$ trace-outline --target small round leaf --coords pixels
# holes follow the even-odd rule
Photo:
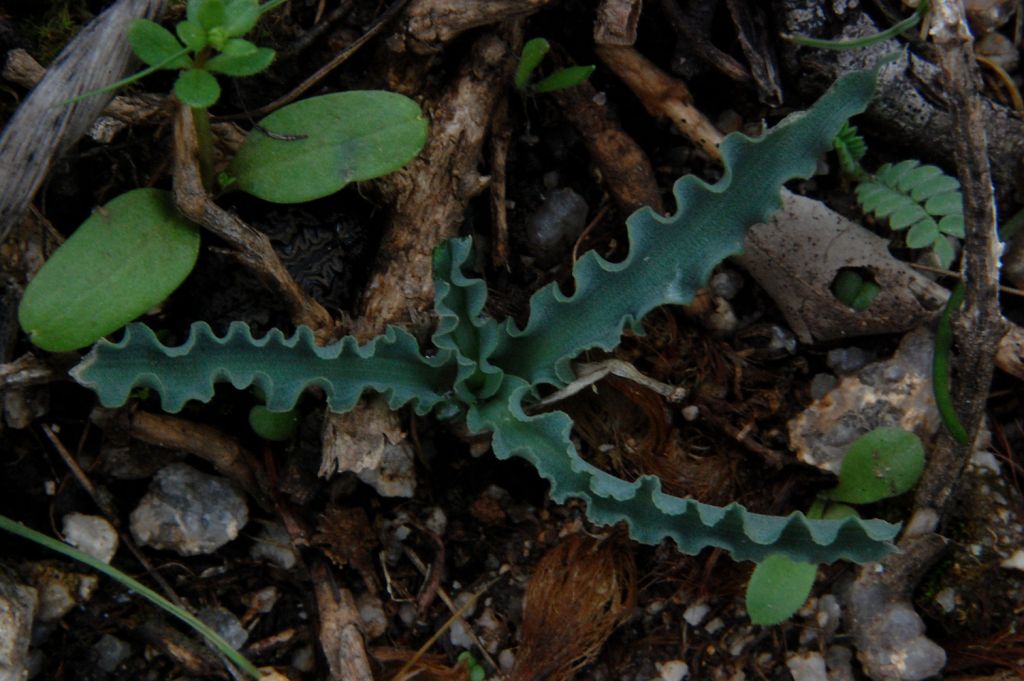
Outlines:
[[[282,137],[271,137],[256,129],[247,138],[231,166],[239,188],[259,198],[276,203],[300,203],[333,194],[349,183],[382,176],[400,168],[418,153],[426,139],[427,123],[415,101],[398,94],[382,91],[351,91],[306,99],[282,108],[260,121],[260,127]]]
[[[186,8],[187,20],[198,24],[208,31],[212,28],[220,26],[225,22],[225,5],[223,0],[189,0]]]
[[[197,228],[177,213],[170,192],[154,189],[137,189],[117,197],[95,212],[52,255],[27,286],[19,308],[19,323],[34,344],[45,350],[59,352],[81,348],[116,330],[158,304],[179,286],[194,266],[198,253],[200,240]]]
[[[285,441],[290,439],[297,430],[298,422],[298,415],[295,409],[282,412],[275,412],[262,405],[252,407],[248,418],[251,429],[261,438],[272,441]]]
[[[784,621],[796,613],[806,601],[814,584],[817,572],[817,565],[809,563],[797,562],[781,554],[773,554],[757,565],[748,584],[746,594],[746,608],[753,623],[760,625],[773,625]]]
[[[908,248],[923,248],[931,245],[940,236],[938,224],[931,217],[926,217],[912,226],[906,236],[906,244]]]
[[[189,58],[183,54],[175,58],[175,55],[182,52],[184,47],[172,33],[153,21],[142,19],[138,19],[131,22],[128,29],[127,35],[130,46],[137,57],[149,66],[159,66],[165,69],[188,68],[191,64]]]
[[[882,427],[865,434],[851,445],[842,462],[838,486],[823,495],[832,500],[856,504],[866,504],[902,494],[913,488],[920,476],[924,466],[924,449],[920,440],[913,432],[891,427]]]
[[[185,104],[193,108],[207,108],[216,102],[220,95],[220,87],[214,76],[204,70],[192,68],[181,72],[174,85],[175,95]]]

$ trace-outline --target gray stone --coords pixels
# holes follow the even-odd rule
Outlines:
[[[69,513],[63,517],[63,533],[66,542],[88,554],[96,559],[109,564],[116,552],[119,540],[116,529],[103,517],[78,513]]]
[[[25,681],[28,677],[28,660],[32,626],[38,603],[38,595],[35,589],[19,582],[9,570],[0,566],[0,681]]]
[[[205,474],[183,463],[174,463],[164,468],[156,474],[147,493],[130,517],[131,533],[138,543],[159,549],[172,550],[184,556],[190,556],[213,552],[236,537],[241,529],[248,521],[248,511],[244,497],[228,479]]]
[[[228,610],[222,607],[203,608],[197,613],[197,617],[215,631],[236,650],[241,648],[248,638],[248,633],[236,616]]]
[[[126,642],[109,634],[104,634],[91,649],[97,667],[104,672],[112,673],[131,655],[131,646]]]

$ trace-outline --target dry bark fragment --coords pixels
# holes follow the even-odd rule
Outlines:
[[[360,619],[358,609],[350,591],[337,585],[325,563],[318,559],[310,567],[318,607],[319,623],[319,640],[328,664],[332,681],[374,681],[364,641],[359,626]]]

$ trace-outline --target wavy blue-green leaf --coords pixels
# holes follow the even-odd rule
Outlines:
[[[311,329],[302,326],[288,339],[276,328],[261,338],[254,338],[246,323],[233,322],[224,337],[217,337],[206,322],[193,323],[188,339],[180,346],[165,347],[147,325],[129,325],[121,342],[100,341],[71,373],[79,383],[94,390],[105,407],[123,406],[134,388],[147,387],[159,392],[163,410],[173,413],[181,410],[188,400],[210,401],[217,382],[229,382],[238,390],[254,385],[264,393],[268,410],[283,411],[293,408],[305,389],[314,386],[324,389],[330,409],[340,412],[352,409],[365,389],[384,394],[392,410],[411,402],[418,414],[424,414],[444,400],[452,379],[447,352],[430,359],[421,356],[416,339],[400,328],[388,327],[386,333],[361,346],[350,336],[328,346],[317,346]]]
[[[581,498],[587,503],[587,515],[594,523],[609,524],[625,521],[634,540],[654,545],[669,537],[682,553],[695,554],[707,547],[720,547],[732,553],[735,559],[760,561],[778,552],[798,562],[827,563],[842,559],[865,562],[879,559],[893,549],[891,542],[900,527],[878,520],[809,520],[800,512],[785,517],[754,514],[736,502],[724,508],[663,494],[659,479],[649,475],[632,482],[623,481],[582,460],[569,438],[573,421],[561,411],[528,417],[521,408],[521,400],[530,387],[520,379],[507,377],[501,393],[487,404],[469,408],[467,423],[473,432],[493,431],[493,449],[497,458],[521,457],[530,462],[551,485],[550,496],[560,504],[571,497]]]
[[[507,373],[526,378],[531,384],[546,383],[558,385],[573,379],[568,361],[587,348],[611,349],[618,344],[623,329],[628,325],[637,328],[644,315],[662,304],[688,304],[719,261],[741,252],[747,228],[768,218],[780,206],[780,189],[787,180],[812,176],[820,155],[831,149],[833,138],[851,116],[863,111],[872,96],[877,69],[846,74],[806,112],[793,114],[757,140],[733,133],[721,145],[725,174],[714,186],[692,176],[681,178],[673,187],[679,208],[675,214],[666,218],[645,207],[634,213],[627,221],[630,243],[629,254],[622,263],[611,263],[590,251],[575,266],[575,293],[566,297],[554,283],[538,291],[531,300],[529,321],[523,330],[508,322],[508,341],[493,361]]]
[[[486,283],[481,279],[467,277],[461,269],[472,253],[472,239],[450,239],[435,249],[433,260],[435,292],[435,311],[438,316],[438,326],[431,340],[438,349],[451,352],[457,359],[460,368],[454,387],[455,394],[467,404],[494,396],[501,384],[504,372],[490,363],[489,358],[496,349],[500,337],[497,321],[482,314],[487,296]]]

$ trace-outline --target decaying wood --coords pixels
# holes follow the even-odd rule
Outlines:
[[[602,0],[598,8],[594,29],[594,41],[596,45],[631,46],[636,42],[638,24],[642,8],[642,0]]]
[[[565,539],[549,551],[538,563],[526,589],[521,630],[521,641],[509,681],[531,681],[538,678],[553,681],[569,681],[583,667],[594,659],[609,636],[631,613],[636,599],[636,568],[629,544],[616,534],[600,541],[583,534],[575,534]]]
[[[431,263],[433,249],[445,239],[456,235],[470,201],[488,185],[479,172],[481,149],[491,125],[492,111],[510,79],[515,59],[507,41],[490,32],[478,38],[455,81],[438,100],[422,104],[430,122],[427,144],[419,156],[399,171],[374,183],[384,202],[393,207],[393,215],[371,280],[362,298],[352,334],[364,341],[382,333],[388,324],[401,324],[422,331],[430,322],[433,293]],[[398,417],[379,398],[370,398],[349,414],[328,414],[324,421],[322,476],[338,470],[371,471],[389,456],[394,460],[412,462],[412,450],[404,441]],[[364,433],[364,437],[356,438],[353,433]]]
[[[319,623],[319,642],[329,665],[331,681],[374,681],[362,634],[359,628],[360,619],[359,612],[351,592],[337,584],[324,561],[318,558],[309,566],[318,607]]]
[[[72,104],[62,105],[66,100],[106,86],[122,78],[133,58],[130,47],[124,38],[129,22],[137,18],[156,18],[163,12],[166,0],[120,0],[87,26],[65,47],[48,71],[46,76],[17,110],[0,136],[0,242],[5,240],[13,227],[21,221],[28,206],[56,160],[73,146],[105,107],[113,94],[97,95]]]
[[[179,211],[187,218],[209,230],[226,241],[237,250],[238,259],[253,271],[268,288],[282,297],[289,309],[294,324],[310,326],[320,343],[332,339],[335,331],[335,323],[330,314],[316,301],[304,293],[285,268],[266,235],[251,227],[235,215],[217,205],[208,195],[202,182],[197,153],[198,144],[191,110],[185,106],[180,106],[175,120],[174,179],[175,202]]]

